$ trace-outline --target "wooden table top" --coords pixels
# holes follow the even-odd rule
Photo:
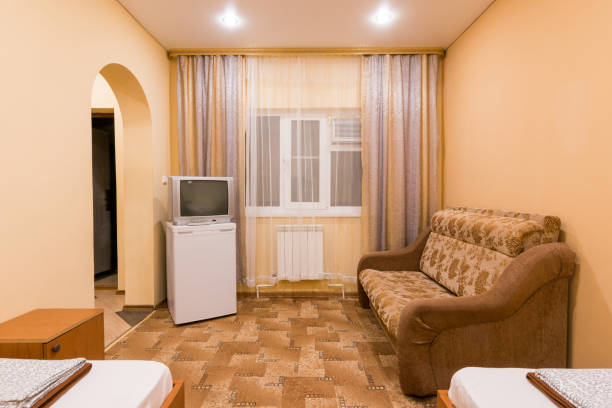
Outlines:
[[[96,316],[103,313],[103,309],[94,308],[80,309],[74,309],[57,308],[53,309],[36,309],[7,321],[0,323],[0,343],[46,343],[69,331],[75,327]]]

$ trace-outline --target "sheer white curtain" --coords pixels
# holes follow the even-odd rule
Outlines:
[[[246,190],[245,233],[247,285],[274,284],[279,281],[334,279],[354,281],[356,266],[361,254],[361,190],[360,57],[304,56],[245,57],[246,105],[245,113],[246,145],[245,150]]]

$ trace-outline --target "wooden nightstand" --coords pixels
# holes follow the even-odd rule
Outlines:
[[[0,324],[0,358],[62,359],[82,357],[91,360],[104,360],[104,342],[103,309],[37,309]]]

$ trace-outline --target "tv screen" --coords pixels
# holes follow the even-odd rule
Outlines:
[[[228,202],[228,182],[224,180],[180,180],[180,216],[185,217],[192,216],[199,217],[204,216],[227,215],[229,203]]]

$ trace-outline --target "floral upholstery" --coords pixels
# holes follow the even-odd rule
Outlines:
[[[421,272],[381,271],[370,269],[363,270],[359,276],[359,280],[372,306],[376,311],[391,336],[396,336],[401,312],[411,300],[429,298],[479,295],[489,290],[512,261],[525,250],[540,244],[557,241],[560,228],[560,221],[558,217],[503,211],[455,207],[436,212],[432,217],[431,230],[420,257],[419,264]]]
[[[418,299],[444,297],[455,297],[449,291],[421,272],[415,271],[381,271],[366,269],[360,273],[359,279],[373,307],[386,327],[390,335],[396,339],[400,315],[406,304],[412,300]]]
[[[510,263],[513,258],[499,252],[432,232],[429,237],[420,261],[421,270],[439,283],[447,288],[458,296],[469,296],[481,294],[489,289],[503,271]]]
[[[433,214],[431,228],[433,232],[468,243],[487,248],[514,257],[518,255],[526,249],[541,244],[544,230],[542,226],[534,221],[515,218],[481,214],[470,212],[446,209]]]
[[[512,259],[528,248],[557,239],[560,223],[557,217],[543,216],[495,210],[451,208],[435,213],[432,218],[431,233],[420,259],[420,269],[429,276],[458,296],[469,296],[481,294],[491,288],[499,276],[510,263]]]
[[[504,217],[508,217],[534,221],[541,225],[544,229],[542,243],[546,243],[557,242],[559,237],[561,222],[559,217],[553,216],[530,213],[523,213],[504,210],[485,209],[465,207],[449,207],[449,209],[483,214],[488,215],[494,215]]]
[[[564,367],[567,363],[567,324],[568,284],[574,270],[575,254],[565,244],[557,243],[561,221],[554,217],[494,210],[452,208],[433,214],[431,227],[420,234],[408,247],[363,255],[358,266],[358,294],[361,307],[371,307],[378,317],[397,353],[399,381],[404,394],[422,396],[435,394],[436,390],[447,388],[454,372],[467,365],[490,366],[531,366],[534,360],[547,367]],[[508,348],[509,338],[515,339],[519,347]],[[414,272],[387,272],[407,269]]]

